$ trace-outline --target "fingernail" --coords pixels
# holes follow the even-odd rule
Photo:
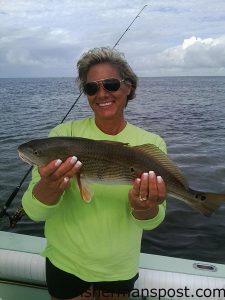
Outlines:
[[[141,179],[139,178],[138,179],[137,177],[136,182],[138,185],[141,181]]]
[[[64,178],[64,183],[67,183],[69,180],[69,178],[67,177]]]
[[[154,177],[155,176],[155,172],[153,171],[149,171],[149,175],[150,177]]]
[[[80,167],[82,164],[80,161],[77,161],[76,166]]]
[[[61,159],[57,159],[55,163],[55,166],[58,166],[62,164],[62,160]]]
[[[70,163],[73,164],[75,164],[76,160],[77,162],[77,158],[78,157],[74,156],[72,157],[71,158]]]
[[[145,177],[148,177],[148,173],[143,173],[144,178]]]
[[[162,183],[163,181],[162,177],[161,176],[157,176],[157,181],[158,183]]]

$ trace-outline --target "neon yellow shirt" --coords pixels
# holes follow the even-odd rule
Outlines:
[[[47,246],[42,255],[47,256],[55,266],[84,280],[89,282],[127,280],[134,276],[138,271],[139,257],[142,233],[143,229],[150,230],[155,228],[163,221],[165,214],[165,202],[159,206],[159,210],[158,214],[155,218],[147,220],[137,220],[132,215],[128,200],[128,192],[131,186],[125,185],[107,185],[93,184],[92,188],[94,195],[90,203],[85,203],[82,199],[74,180],[71,180],[71,186],[65,191],[56,205],[48,206],[37,200],[32,194],[33,186],[39,181],[40,177],[35,167],[32,174],[32,180],[22,199],[23,207],[30,218],[36,221],[45,220],[45,234],[47,241]],[[90,117],[82,120],[68,122],[57,126],[51,131],[50,136],[76,136],[99,140],[108,140],[126,142],[133,146],[148,143],[152,143],[159,147],[162,151],[166,152],[166,145],[162,138],[128,123],[124,129],[118,135],[107,135],[97,128],[94,118]]]

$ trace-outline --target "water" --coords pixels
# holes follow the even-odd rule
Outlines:
[[[224,120],[225,110],[225,77],[175,77],[173,78],[140,78],[136,99],[129,103],[126,112],[127,119],[134,124],[161,135],[167,143],[169,156],[178,164],[188,180],[191,188],[220,193],[225,193],[225,124]],[[44,78],[40,79],[0,79],[0,151],[1,155],[0,162],[0,204],[3,205],[28,169],[28,165],[19,159],[17,153],[17,146],[22,143],[33,138],[45,137],[53,126],[59,123],[76,98],[79,94],[72,78]],[[168,197],[166,219],[161,226],[150,232],[144,232],[142,244],[142,252],[221,263],[225,264],[225,205],[221,206],[219,210],[210,218],[204,217],[180,201]],[[14,229],[9,229],[9,223],[7,218],[0,219],[0,229],[20,233],[43,236],[43,223],[34,223],[25,216]],[[85,98],[82,96],[67,120],[82,118],[91,114]],[[9,210],[11,215],[20,204],[21,197],[27,186],[28,178]]]

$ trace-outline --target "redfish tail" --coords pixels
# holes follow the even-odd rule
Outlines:
[[[192,190],[190,188],[190,192],[194,195],[195,200],[197,200],[195,204],[193,202],[193,206],[200,211],[203,215],[207,216],[211,216],[219,206],[223,203],[225,203],[225,194],[220,194],[210,193]]]

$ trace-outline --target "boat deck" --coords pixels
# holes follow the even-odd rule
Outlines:
[[[0,231],[0,300],[46,300],[50,298],[47,292],[45,278],[45,259],[39,255],[46,245],[46,241],[44,238],[31,236]],[[145,294],[133,294],[133,298],[159,299],[159,295],[153,298],[149,292],[153,289],[159,291],[164,290],[168,293],[164,297],[160,297],[160,299],[189,299],[182,297],[169,297],[169,291],[176,291],[181,288],[184,292],[185,286],[192,291],[192,295],[198,289],[214,288],[225,289],[225,265],[219,264],[199,262],[190,260],[149,254],[140,253],[140,263],[139,278],[135,285],[135,290],[144,291],[145,289]],[[209,297],[194,297],[190,296],[194,299],[209,299]],[[225,299],[218,297],[210,297],[214,299]]]

